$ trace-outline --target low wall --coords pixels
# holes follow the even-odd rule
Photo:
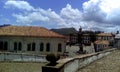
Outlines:
[[[24,61],[28,62],[26,61],[37,62],[46,62],[46,60],[45,55],[41,55],[27,54],[22,54],[14,53],[4,52],[0,52],[0,61]]]
[[[47,66],[47,65],[42,67],[42,72],[47,72],[47,71],[45,70],[49,69],[50,70],[48,72],[50,72],[50,71],[53,72],[75,72],[81,68],[95,61],[96,60],[97,60],[111,53],[117,49],[110,49],[105,51],[104,51],[91,54],[84,55],[82,56],[77,56],[73,58],[68,58],[60,60],[59,60],[57,65],[55,66]],[[58,70],[60,71],[51,71],[54,69]]]

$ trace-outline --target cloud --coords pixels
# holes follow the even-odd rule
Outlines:
[[[19,9],[25,10],[29,11],[34,10],[34,6],[33,8],[28,2],[24,1],[20,1],[12,0],[8,0],[5,4],[4,8],[5,6],[5,8],[9,8],[13,7]]]
[[[62,8],[61,12],[60,13],[63,18],[71,19],[75,20],[76,19],[81,19],[82,18],[81,15],[82,13],[77,9],[73,9],[70,4],[67,4],[65,8]]]
[[[39,12],[31,12],[33,13],[29,13],[25,15],[21,14],[13,14],[13,16],[17,18],[17,22],[20,23],[26,24],[30,24],[35,21],[49,21],[49,18],[41,15]]]
[[[112,26],[116,25],[120,25],[120,19],[119,21],[120,17],[120,1],[118,0],[113,0],[115,1],[109,0],[90,0],[84,3],[83,4],[83,12],[84,20],[87,21],[93,21],[99,23],[98,25],[102,25],[102,24],[110,26],[108,25],[114,25]]]
[[[4,7],[7,8],[13,8],[21,10],[22,12],[11,14],[16,18],[16,22],[23,24],[32,24],[37,21],[38,22],[44,22],[47,26],[47,24],[56,25],[59,27],[75,27],[77,30],[81,25],[83,28],[84,29],[95,30],[99,30],[110,31],[118,29],[120,30],[119,25],[120,27],[120,1],[118,0],[89,0],[83,3],[83,10],[80,10],[76,8],[74,8],[69,4],[66,5],[66,7],[62,8],[59,13],[57,13],[51,9],[50,8],[46,10],[41,8],[36,8],[31,5],[26,1],[15,1],[7,0]]]

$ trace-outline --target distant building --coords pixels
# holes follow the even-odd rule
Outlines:
[[[114,47],[120,49],[120,34],[116,34],[115,38]]]
[[[91,45],[91,41],[90,34],[83,34],[82,39],[82,43],[85,45]]]
[[[98,35],[97,33],[96,39],[99,40],[99,39],[104,40],[108,40],[109,41],[114,39],[114,38],[113,34],[109,33],[99,33]]]
[[[102,51],[110,48],[109,45],[109,41],[105,40],[97,40],[97,42],[96,40],[94,44],[95,52],[97,52]]]
[[[71,36],[72,36],[77,33],[79,32],[74,28],[62,28],[58,29],[52,29],[50,30],[60,34],[65,36],[67,43],[66,42],[67,45],[70,44],[71,39],[75,45],[76,41],[76,37],[71,38]]]
[[[6,27],[1,27],[0,30],[0,51],[9,51],[13,52],[28,53],[44,54],[53,53],[58,53],[63,54],[64,50],[65,52],[65,47],[66,41],[64,36],[56,33],[47,29],[42,27],[26,26],[4,26]]]
[[[109,49],[111,45],[112,47],[112,44],[111,44],[114,40],[114,35],[110,33],[100,33],[96,35],[96,40],[94,44],[95,46],[94,45],[95,49],[96,52],[106,50],[104,49]]]
[[[78,42],[79,37],[80,39],[79,33],[71,34],[70,37],[70,43],[74,45],[74,44],[78,44],[79,42],[80,41],[81,41],[83,45],[88,46],[90,46],[92,42],[93,37],[96,41],[96,36],[93,36],[92,34],[96,35],[93,33],[95,32],[89,31],[82,31],[81,34],[82,32],[81,37],[81,38]]]

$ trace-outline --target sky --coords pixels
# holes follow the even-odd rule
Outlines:
[[[82,0],[0,0],[0,25],[5,24],[9,24],[19,26],[41,26],[49,29],[54,28],[60,28],[73,27],[77,29],[78,30],[80,26],[85,30],[99,30],[107,32],[113,32],[119,30],[120,30],[120,0]]]

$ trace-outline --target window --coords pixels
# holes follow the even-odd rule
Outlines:
[[[43,51],[44,47],[44,44],[42,42],[40,45],[40,51]]]
[[[30,51],[31,49],[31,44],[27,44],[27,51]]]
[[[18,51],[16,50],[21,51],[22,47],[22,43],[20,42],[14,42],[14,50],[16,51]]]
[[[62,52],[62,46],[60,42],[58,45],[58,52]]]
[[[0,41],[0,50],[8,50],[8,42],[6,41]]]
[[[46,46],[46,51],[50,51],[50,43],[47,43]]]
[[[3,47],[3,43],[4,42],[0,41],[0,50],[1,50],[5,49]]]
[[[28,44],[27,45],[27,50],[30,51],[35,51],[36,45],[35,43],[30,43]]]
[[[6,42],[4,42],[4,50],[7,50],[8,48],[8,43]]]
[[[17,42],[14,42],[14,50],[17,50]]]
[[[35,43],[32,43],[32,51],[35,51],[35,47],[36,47]]]
[[[18,50],[21,51],[22,45],[20,41],[19,43]]]

